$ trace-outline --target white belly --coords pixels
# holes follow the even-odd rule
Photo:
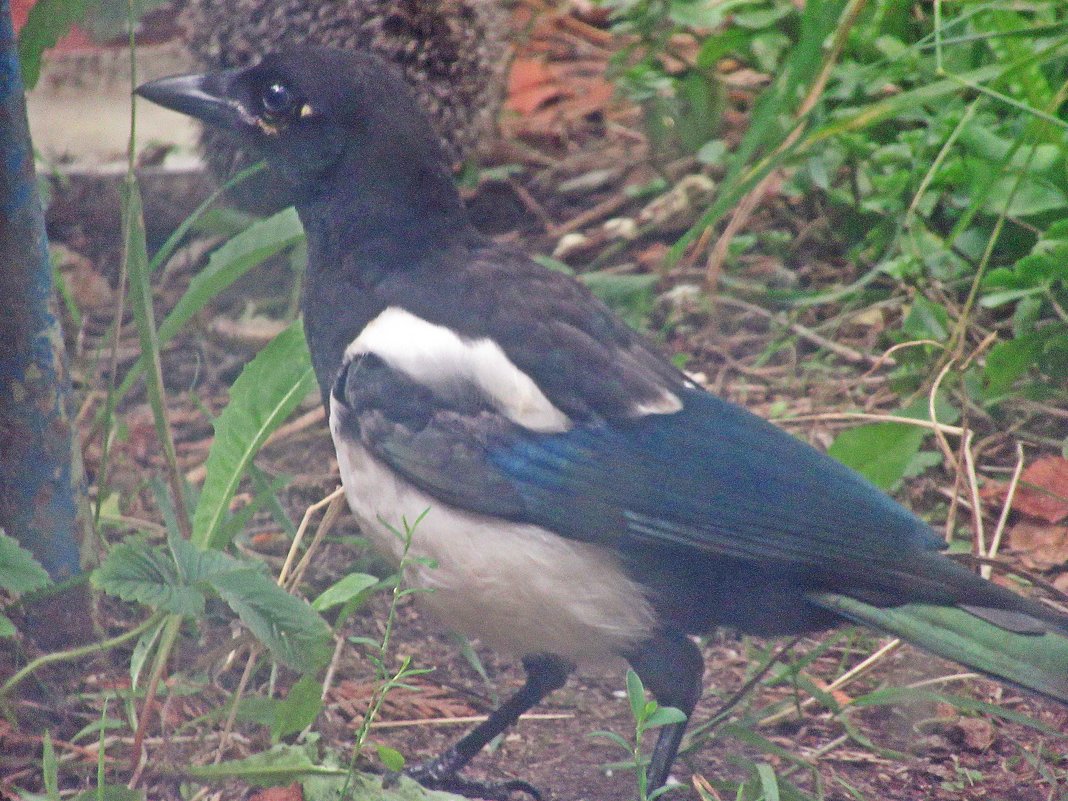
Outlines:
[[[426,512],[414,531],[409,556],[431,560],[435,566],[409,563],[405,576],[409,585],[431,590],[416,596],[447,626],[505,653],[553,653],[578,664],[620,655],[653,634],[654,615],[640,584],[627,577],[614,553],[599,546],[569,540],[536,526],[502,522],[446,506],[398,477],[357,444],[334,435],[340,471],[348,502],[363,530],[379,550],[399,562],[404,544],[388,527],[404,532],[403,520],[411,524]]]

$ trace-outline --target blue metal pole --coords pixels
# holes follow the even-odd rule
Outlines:
[[[38,194],[24,96],[9,0],[0,0],[0,526],[34,554],[56,581],[80,573],[78,543],[88,526],[80,449],[70,416],[71,392],[60,325],[57,317],[42,205]]]

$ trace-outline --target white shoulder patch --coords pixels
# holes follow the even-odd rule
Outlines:
[[[486,338],[466,339],[447,328],[427,321],[399,307],[389,307],[367,325],[360,334],[346,349],[346,362],[363,353],[373,353],[393,368],[426,386],[444,393],[467,384],[474,384],[493,402],[501,413],[517,424],[538,432],[561,432],[571,428],[571,420],[544,395],[529,375],[519,369],[496,343]]]
[[[636,404],[632,407],[631,412],[634,416],[638,417],[655,414],[671,414],[682,410],[682,403],[678,396],[665,388],[660,396],[648,401]]]

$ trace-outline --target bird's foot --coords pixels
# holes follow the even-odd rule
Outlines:
[[[521,780],[511,780],[499,782],[484,782],[468,779],[462,776],[455,770],[449,770],[441,758],[407,768],[402,772],[428,790],[437,790],[454,793],[469,798],[490,801],[512,801],[516,794],[525,794],[536,801],[542,801],[542,795],[531,783]],[[386,784],[390,783],[391,777],[387,775]],[[397,774],[391,774],[394,782]]]

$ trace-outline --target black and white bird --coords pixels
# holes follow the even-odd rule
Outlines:
[[[292,187],[309,242],[303,319],[350,507],[369,536],[386,554],[400,554],[392,527],[427,512],[413,534],[412,553],[433,561],[412,566],[408,580],[433,591],[418,595],[448,626],[522,658],[529,679],[520,692],[446,753],[410,772],[426,785],[497,799],[531,787],[518,781],[492,787],[464,780],[459,772],[485,744],[566,679],[574,665],[626,659],[659,702],[692,713],[702,689],[703,660],[691,637],[724,626],[763,635],[816,631],[849,620],[886,630],[972,668],[1068,703],[1068,615],[989,583],[938,552],[944,544],[926,524],[847,468],[761,419],[697,387],[577,282],[541,267],[519,250],[487,240],[470,226],[439,143],[395,69],[372,55],[300,48],[267,56],[252,68],[164,79],[138,88],[142,96],[225,129],[261,153]],[[648,768],[651,787],[665,783],[685,728],[682,722],[662,728]]]

